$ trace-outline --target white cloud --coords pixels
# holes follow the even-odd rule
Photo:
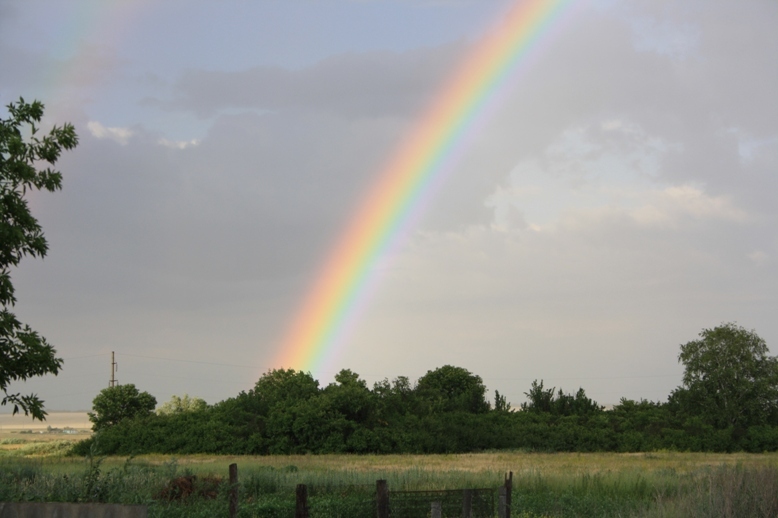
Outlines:
[[[643,206],[629,212],[636,222],[647,225],[675,225],[685,218],[690,218],[694,220],[711,220],[728,221],[742,223],[747,222],[750,218],[747,212],[735,206],[728,196],[709,196],[699,188],[690,185],[671,186],[659,191],[653,191],[645,194],[647,201]]]
[[[748,254],[748,258],[752,260],[755,264],[759,265],[763,265],[769,261],[769,255],[761,250],[755,250]]]
[[[160,145],[173,149],[177,149],[182,150],[193,147],[197,146],[201,143],[199,139],[194,139],[182,141],[178,141],[170,140],[165,138],[161,138],[156,142]]]
[[[128,128],[118,127],[109,127],[103,126],[99,121],[89,121],[86,126],[90,132],[95,138],[112,140],[124,146],[134,134],[134,132]]]

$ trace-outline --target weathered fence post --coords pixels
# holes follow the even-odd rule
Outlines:
[[[510,518],[512,513],[512,489],[513,473],[511,470],[506,478],[504,486],[506,489],[506,518]]]
[[[381,479],[376,481],[376,496],[377,518],[389,518],[389,494],[388,485],[386,480]]]
[[[298,484],[296,487],[296,503],[295,518],[309,518],[309,511],[307,501],[307,486],[304,484]]]
[[[442,503],[439,501],[435,501],[431,502],[431,518],[442,518]]]
[[[463,495],[462,518],[472,518],[472,509],[473,491],[470,489],[463,489]]]
[[[499,488],[498,509],[498,518],[509,518],[508,512],[507,499],[507,487],[504,485]]]
[[[238,471],[236,462],[229,465],[229,482],[230,486],[229,501],[229,514],[230,518],[236,518],[238,513]]]

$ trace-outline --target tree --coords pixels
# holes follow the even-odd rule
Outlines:
[[[544,383],[542,379],[538,385],[537,379],[533,381],[529,392],[525,393],[529,401],[521,404],[522,411],[525,411],[539,413],[551,413],[553,409],[554,397],[555,388],[548,389],[544,389]]]
[[[267,415],[276,405],[287,405],[312,398],[318,395],[320,390],[318,381],[314,379],[309,372],[297,371],[293,369],[271,369],[260,377],[253,389],[249,391],[249,396],[255,400],[260,414]]]
[[[208,406],[206,401],[198,397],[190,398],[189,394],[184,394],[183,398],[173,394],[170,400],[162,404],[155,412],[159,415],[167,415],[178,414],[188,412],[195,412],[205,410]]]
[[[521,405],[521,410],[537,413],[548,413],[553,415],[562,416],[577,415],[581,416],[601,412],[603,408],[586,395],[584,388],[579,388],[575,395],[565,393],[561,388],[555,393],[556,388],[544,389],[543,380],[538,384],[537,380],[533,380],[532,384],[529,392],[525,393],[529,401]]]
[[[494,410],[498,412],[507,412],[511,411],[511,404],[507,402],[506,396],[500,394],[499,391],[495,391],[495,397]]]
[[[376,397],[367,387],[366,382],[360,378],[358,374],[348,369],[343,369],[335,375],[335,382],[325,388],[322,395],[329,399],[331,408],[348,419],[365,425],[376,409]]]
[[[463,368],[446,365],[427,373],[418,380],[416,389],[419,394],[433,403],[441,411],[461,411],[475,413],[486,413],[489,409],[489,403],[485,398],[486,390],[481,377],[473,374]]]
[[[36,169],[39,164],[55,165],[63,149],[68,150],[77,146],[78,138],[72,125],[54,126],[46,136],[38,137],[38,125],[42,119],[44,106],[38,100],[30,104],[21,99],[6,106],[11,117],[0,120],[0,306],[0,388],[5,394],[0,405],[12,404],[14,415],[20,410],[36,419],[43,420],[46,414],[41,400],[33,394],[8,393],[10,383],[49,373],[58,374],[63,361],[56,357],[54,348],[41,336],[27,325],[23,325],[10,310],[16,302],[14,290],[10,277],[10,268],[17,266],[23,256],[44,257],[48,247],[40,225],[32,215],[25,197],[28,191],[45,189],[52,192],[61,188],[62,174],[50,168]]]
[[[152,414],[157,404],[156,398],[147,392],[141,392],[132,384],[112,386],[102,390],[93,400],[93,412],[88,413],[89,418],[93,423],[93,430],[96,432],[108,427],[115,425],[125,419],[148,416]]]
[[[778,405],[778,360],[768,355],[768,349],[764,340],[753,331],[749,331],[733,323],[726,323],[712,329],[704,329],[700,334],[700,339],[689,342],[680,346],[679,361],[684,364],[683,387],[679,387],[671,396],[671,402],[679,406],[681,411],[689,415],[697,415],[718,428],[746,428],[753,425],[765,424],[774,419]]]

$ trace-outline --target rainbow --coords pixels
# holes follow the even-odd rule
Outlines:
[[[33,97],[42,100],[46,106],[46,117],[54,121],[71,118],[73,106],[83,104],[83,87],[95,78],[99,72],[105,58],[99,49],[105,49],[109,52],[127,38],[137,20],[150,15],[155,6],[152,0],[134,0],[122,2],[80,2],[57,11],[57,15],[63,17],[56,25],[57,31],[50,35],[55,51],[54,58],[59,64],[40,71],[38,90],[33,90]]]
[[[377,180],[334,247],[283,338],[274,365],[318,373],[336,354],[377,279],[376,265],[404,235],[420,213],[435,187],[452,167],[484,119],[495,107],[521,66],[526,63],[572,0],[522,0],[517,2],[477,46],[438,95],[437,100],[379,174]]]

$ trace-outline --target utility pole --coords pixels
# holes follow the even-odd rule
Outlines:
[[[115,378],[115,373],[118,369],[118,365],[115,361],[115,354],[112,350],[111,374],[111,378],[109,382],[109,387],[113,387],[115,386],[117,381]]]

